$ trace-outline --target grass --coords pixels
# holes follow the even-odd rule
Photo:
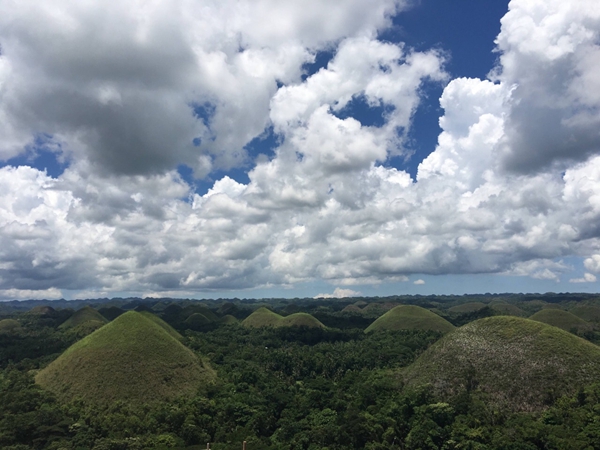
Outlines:
[[[95,325],[101,324],[99,325],[101,326],[109,321],[97,311],[89,306],[86,306],[73,313],[73,315],[60,325],[59,328],[64,329],[71,328],[75,328],[90,321],[95,323]]]
[[[110,321],[114,320],[115,319],[126,312],[122,309],[115,306],[111,306],[109,307],[99,308],[98,312],[104,317]]]
[[[592,322],[600,322],[600,307],[593,305],[580,305],[576,306],[570,310],[571,313],[584,320]]]
[[[227,325],[239,324],[239,322],[237,318],[231,315],[225,315],[220,319],[220,323]]]
[[[427,350],[410,366],[401,372],[401,377],[409,386],[428,385],[441,399],[447,399],[468,391],[478,391],[487,396],[486,402],[492,407],[514,411],[534,411],[543,409],[556,398],[563,395],[574,394],[579,388],[598,380],[600,371],[600,347],[558,328],[528,319],[506,316],[497,316],[474,321],[446,335]]]
[[[434,331],[446,333],[454,329],[454,326],[448,321],[434,313],[422,307],[411,305],[399,305],[384,314],[372,323],[364,332],[367,333],[375,331],[390,330],[415,330]]]
[[[78,398],[92,404],[106,404],[118,400],[139,404],[165,400],[171,400],[178,396],[193,395],[202,384],[207,383],[215,378],[215,372],[201,362],[197,356],[155,320],[148,316],[131,310],[69,347],[64,353],[37,374],[35,382],[56,394],[61,401],[68,401]]]
[[[318,328],[326,328],[321,322],[311,315],[306,313],[297,313],[284,317],[264,307],[260,307],[255,311],[242,322],[242,326],[255,328],[266,327],[281,327],[302,326]]]
[[[508,303],[500,301],[492,301],[489,306],[493,310],[495,314],[502,315],[508,315],[521,317],[525,317],[528,315],[524,310],[513,304]]]
[[[529,317],[530,319],[560,328],[567,331],[576,331],[590,329],[591,327],[589,323],[582,319],[567,311],[556,309],[543,309]]]
[[[449,312],[457,314],[469,313],[478,311],[486,307],[486,304],[479,302],[469,302],[458,305],[454,306],[448,309]]]
[[[2,319],[4,320],[0,320],[0,334],[12,334],[20,331],[21,330],[21,326],[19,322],[17,320],[13,319]]]
[[[154,314],[150,312],[140,312],[143,316],[151,320],[162,328],[175,338],[181,341],[183,338],[180,333],[176,331],[173,327],[160,318]]]

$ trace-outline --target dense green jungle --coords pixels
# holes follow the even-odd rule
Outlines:
[[[386,449],[600,449],[600,304],[600,296],[587,294],[487,294],[458,296],[400,296],[380,298],[238,300],[112,299],[8,302],[0,303],[0,448],[9,450],[42,449],[190,449],[239,450],[245,440],[247,450]]]

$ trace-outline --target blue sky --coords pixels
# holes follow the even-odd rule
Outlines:
[[[40,10],[27,0],[0,9],[0,299],[125,296],[228,297],[292,297],[503,292],[596,292],[600,261],[600,203],[600,135],[599,58],[600,18],[592,0],[565,2],[534,0],[492,1],[391,0],[323,2],[225,1],[221,4],[156,2],[150,6],[129,0],[112,9],[96,3],[79,8],[60,0]]]

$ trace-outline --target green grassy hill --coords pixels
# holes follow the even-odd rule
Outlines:
[[[220,323],[226,325],[228,325],[239,324],[239,320],[235,317],[231,315],[225,315],[220,319]]]
[[[194,330],[200,330],[214,322],[207,318],[204,314],[198,313],[194,313],[187,317],[184,323],[185,327]]]
[[[570,312],[580,318],[587,321],[594,322],[600,322],[600,307],[593,305],[578,305],[571,309]]]
[[[528,314],[523,310],[517,306],[506,302],[500,301],[492,301],[489,306],[493,310],[495,314],[502,315],[508,315],[520,317],[526,317]]]
[[[461,314],[475,312],[480,310],[486,307],[486,304],[479,302],[469,302],[458,305],[454,306],[448,309],[449,312],[456,314]]]
[[[98,323],[102,326],[109,321],[97,311],[89,306],[85,306],[76,312],[58,327],[62,329],[75,328],[87,322],[93,322]]]
[[[297,313],[284,317],[264,307],[260,307],[255,311],[242,322],[242,326],[255,328],[264,327],[283,327],[300,326],[326,328],[321,322],[311,315],[306,313]]]
[[[2,319],[4,320],[0,320],[0,334],[12,334],[17,333],[21,330],[21,326],[19,322],[17,320],[13,319]]]
[[[131,311],[120,316],[113,321],[69,347],[63,354],[38,373],[35,379],[38,384],[55,393],[60,400],[67,401],[78,398],[92,404],[106,404],[118,400],[139,404],[172,399],[179,396],[193,395],[201,385],[209,382],[215,378],[214,371],[202,363],[196,355],[154,320],[143,314]]]
[[[576,316],[570,312],[558,309],[543,309],[529,317],[529,319],[548,324],[562,329],[568,331],[579,331],[591,328],[591,324]]]
[[[126,312],[122,309],[118,307],[114,306],[109,306],[111,307],[107,307],[99,308],[98,312],[104,317],[110,321],[111,321],[123,314]]]
[[[148,312],[140,312],[143,316],[151,320],[162,328],[175,338],[179,340],[183,339],[182,335],[178,332],[171,326],[155,314]]]
[[[365,331],[367,333],[375,331],[388,330],[425,330],[436,331],[446,333],[454,329],[454,327],[451,323],[434,313],[424,308],[413,305],[400,305],[392,309],[373,322]]]
[[[265,307],[260,307],[242,321],[242,326],[247,327],[251,327],[255,328],[273,326],[271,327],[276,327],[283,318],[283,317],[278,314],[273,312]]]
[[[307,313],[298,312],[282,318],[281,322],[276,326],[282,327],[301,326],[313,328],[325,328],[325,326],[317,319],[313,316]]]
[[[485,401],[493,407],[515,411],[533,411],[543,409],[556,398],[562,395],[573,394],[581,387],[600,380],[600,347],[560,329],[543,323],[521,318],[505,316],[497,316],[474,321],[448,334],[431,346],[410,366],[401,372],[401,378],[410,386],[429,384],[431,388],[441,399],[447,399],[469,390],[482,392],[488,397]]]

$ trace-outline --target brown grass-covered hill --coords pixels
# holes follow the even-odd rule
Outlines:
[[[211,382],[215,377],[215,372],[198,359],[196,355],[169,332],[155,320],[142,313],[131,311],[124,314],[71,346],[60,356],[37,374],[35,379],[38,384],[56,394],[61,401],[68,401],[79,397],[89,404],[105,404],[118,400],[139,404],[171,400],[179,396],[192,395],[204,384]]]
[[[600,347],[556,327],[527,319],[507,316],[497,316],[474,321],[449,333],[430,347],[410,366],[401,372],[401,376],[408,386],[429,385],[440,398],[447,399],[469,390],[478,391],[487,397],[486,402],[493,407],[513,411],[531,411],[542,410],[557,397],[574,394],[581,387],[600,380]]]
[[[569,312],[559,309],[543,309],[529,317],[530,319],[560,328],[567,331],[572,331],[576,332],[591,329],[591,324]]]
[[[435,331],[445,333],[453,330],[454,326],[448,321],[436,314],[424,308],[413,305],[399,305],[385,313],[371,324],[365,331],[366,333],[384,330],[414,330]]]
[[[266,327],[283,327],[302,326],[314,328],[326,328],[318,319],[307,313],[297,313],[284,317],[264,307],[260,307],[255,311],[242,322],[242,326],[255,328]]]

